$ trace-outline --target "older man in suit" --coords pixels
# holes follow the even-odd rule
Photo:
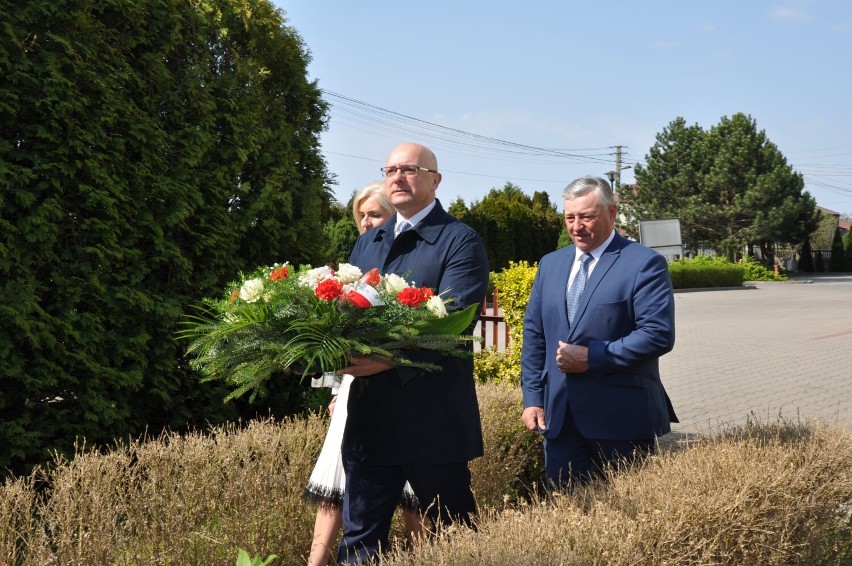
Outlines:
[[[653,451],[655,437],[670,431],[670,422],[678,422],[659,375],[659,358],[674,347],[674,300],[666,261],[659,253],[623,237],[614,230],[617,206],[610,184],[602,178],[584,177],[571,182],[564,191],[564,219],[574,244],[545,255],[540,262],[524,321],[522,359],[523,422],[531,430],[538,430],[544,437],[546,476],[558,486],[586,483],[608,464]]]
[[[375,360],[356,359],[344,371],[355,376],[348,401],[348,416],[342,448],[346,482],[344,501],[344,535],[338,551],[338,565],[372,558],[387,546],[391,520],[403,486],[407,479],[420,502],[422,509],[435,525],[458,521],[469,523],[475,512],[468,461],[483,454],[483,441],[474,381],[472,357],[442,356],[439,352],[411,351],[410,357],[439,364],[441,371],[429,372],[412,368],[394,368]],[[397,213],[390,221],[359,236],[349,261],[364,271],[376,267],[383,273],[395,273],[453,299],[454,309],[479,303],[485,295],[489,270],[485,247],[478,233],[445,212],[435,194],[442,177],[434,154],[423,145],[404,143],[392,150],[382,171],[386,179],[386,192]]]

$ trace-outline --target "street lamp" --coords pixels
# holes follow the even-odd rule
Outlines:
[[[621,175],[621,171],[633,168],[629,165],[624,167],[619,167],[615,170],[609,171],[605,173],[609,180],[612,185],[613,190],[616,191],[620,185]]]

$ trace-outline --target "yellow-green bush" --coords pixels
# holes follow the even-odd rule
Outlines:
[[[486,349],[475,355],[474,362],[475,375],[480,382],[491,382],[520,385],[520,362],[523,333],[523,319],[537,269],[537,264],[531,265],[525,261],[511,262],[509,267],[498,273],[492,275],[491,279],[498,292],[498,298],[509,333],[509,342],[506,353],[497,352],[493,349]]]
[[[760,263],[754,257],[748,256],[744,256],[737,264],[743,267],[744,272],[743,276],[745,281],[787,281],[788,277],[785,270],[780,270],[777,275],[774,270],[770,270]]]

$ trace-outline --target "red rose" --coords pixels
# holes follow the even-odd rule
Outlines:
[[[331,301],[337,298],[341,295],[343,286],[341,282],[335,279],[326,279],[318,285],[315,291],[316,296],[321,299],[327,301]]]
[[[279,281],[288,278],[288,270],[286,266],[283,266],[278,268],[273,269],[269,276],[271,281]]]
[[[424,293],[423,288],[419,289],[408,287],[397,294],[396,299],[403,304],[415,308],[427,301],[430,295],[428,296]],[[431,290],[429,290],[430,294]]]

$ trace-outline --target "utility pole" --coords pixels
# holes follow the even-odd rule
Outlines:
[[[615,163],[615,176],[614,174],[615,185],[617,185],[613,189],[617,191],[620,186],[621,180],[621,169],[622,148],[621,144],[616,146]]]
[[[606,173],[612,185],[613,191],[617,192],[620,187],[621,181],[621,171],[624,170],[629,169],[633,166],[622,167],[622,146],[620,145],[615,146],[616,151],[615,156],[615,169]]]

